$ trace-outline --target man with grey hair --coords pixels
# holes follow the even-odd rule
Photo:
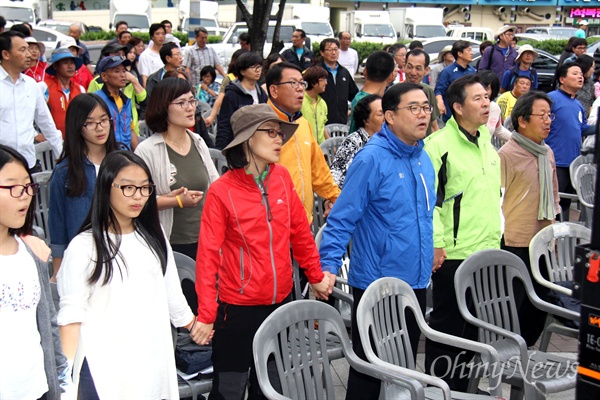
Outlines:
[[[225,77],[226,75],[225,71],[222,66],[219,58],[215,50],[207,46],[208,36],[208,31],[203,27],[199,27],[194,30],[196,44],[188,50],[184,56],[183,64],[190,79],[192,85],[196,86],[201,83],[200,70],[206,65],[210,65],[214,67],[221,76]]]
[[[77,45],[83,50],[80,55],[83,60],[83,64],[87,66],[91,64],[91,60],[90,57],[89,52],[85,44],[84,44],[79,40],[82,33],[81,27],[78,23],[74,23],[70,25],[68,35],[74,39]],[[92,72],[94,71],[89,71]]]
[[[338,38],[340,43],[338,63],[347,69],[350,73],[353,79],[358,69],[359,62],[359,58],[358,54],[356,50],[350,47],[351,41],[351,37],[350,33],[346,31],[343,31],[338,34]]]

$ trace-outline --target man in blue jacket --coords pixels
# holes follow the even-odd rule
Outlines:
[[[332,288],[344,253],[351,238],[353,242],[350,258],[349,285],[353,288],[354,302],[352,314],[353,347],[358,356],[366,360],[359,336],[356,321],[356,310],[364,291],[372,282],[382,277],[397,277],[412,285],[423,313],[425,308],[426,288],[429,282],[433,265],[433,212],[436,200],[434,170],[430,159],[423,149],[423,142],[429,123],[432,107],[420,85],[406,82],[392,86],[385,94],[382,100],[385,122],[380,132],[376,133],[356,156],[349,169],[343,189],[330,214],[324,231],[320,252],[323,270],[329,278]],[[380,382],[350,369],[346,399],[378,399]],[[408,317],[408,330],[414,357],[416,353],[420,333],[413,316]]]

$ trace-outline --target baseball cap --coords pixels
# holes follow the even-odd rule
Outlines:
[[[99,63],[96,68],[96,72],[99,74],[109,69],[114,68],[122,64],[127,67],[132,63],[123,56],[109,56],[102,59]]]

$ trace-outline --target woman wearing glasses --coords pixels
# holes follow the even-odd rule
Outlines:
[[[118,149],[110,116],[110,110],[104,101],[98,96],[94,94],[81,94],[73,99],[66,112],[65,140],[63,146],[63,151],[58,160],[58,164],[54,169],[50,182],[49,223],[50,244],[54,269],[52,280],[56,279],[65,249],[78,232],[90,209],[98,169],[104,158],[109,153]]]
[[[219,177],[205,142],[197,135],[189,130],[195,123],[196,107],[199,101],[194,97],[192,85],[187,80],[176,78],[165,78],[155,86],[146,111],[146,122],[149,129],[156,133],[141,143],[136,150],[137,154],[145,160],[157,185],[158,205],[161,223],[174,250],[195,259],[197,251],[198,235],[203,206],[203,197],[210,184]]]
[[[243,54],[237,59],[235,72],[237,79],[228,85],[225,89],[225,93],[218,117],[216,144],[216,148],[222,149],[230,143],[233,139],[233,134],[230,120],[233,113],[242,107],[254,104],[267,103],[268,96],[258,83],[261,76],[263,59],[256,52],[248,52]]]
[[[262,398],[255,374],[252,353],[252,342],[255,332],[267,316],[280,306],[290,300],[293,283],[290,253],[290,244],[296,258],[305,270],[316,296],[320,298],[328,298],[328,281],[324,276],[303,205],[295,191],[289,172],[283,167],[277,164],[282,146],[294,133],[298,125],[281,121],[269,105],[251,105],[235,112],[232,117],[234,140],[223,150],[231,169],[212,185],[207,195],[205,212],[202,219],[197,265],[198,331],[192,334],[195,341],[203,345],[211,339],[214,329],[213,352],[213,384],[211,398],[242,399],[249,379],[249,398]]]
[[[58,288],[60,295],[60,308],[58,321],[64,354],[72,366],[79,399],[175,399],[179,397],[170,323],[194,331],[199,328],[182,292],[172,252],[159,222],[155,187],[148,166],[139,156],[127,151],[117,151],[107,155],[100,167],[91,209],[80,232],[72,241],[66,251],[58,277]],[[123,335],[132,327],[141,333],[135,336],[135,346]]]
[[[61,396],[61,388],[70,380],[67,361],[62,351],[54,306],[51,293],[47,265],[50,252],[42,240],[31,236],[34,215],[35,195],[39,189],[38,185],[33,183],[27,167],[27,162],[18,152],[7,146],[0,145],[0,202],[2,209],[0,216],[0,256],[2,296],[0,298],[0,355],[0,399],[34,399],[59,400]]]

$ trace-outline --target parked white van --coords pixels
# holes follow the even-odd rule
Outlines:
[[[479,27],[449,26],[446,36],[450,37],[454,37],[463,39],[467,38],[483,42],[487,40],[494,42],[494,32],[491,28]]]

